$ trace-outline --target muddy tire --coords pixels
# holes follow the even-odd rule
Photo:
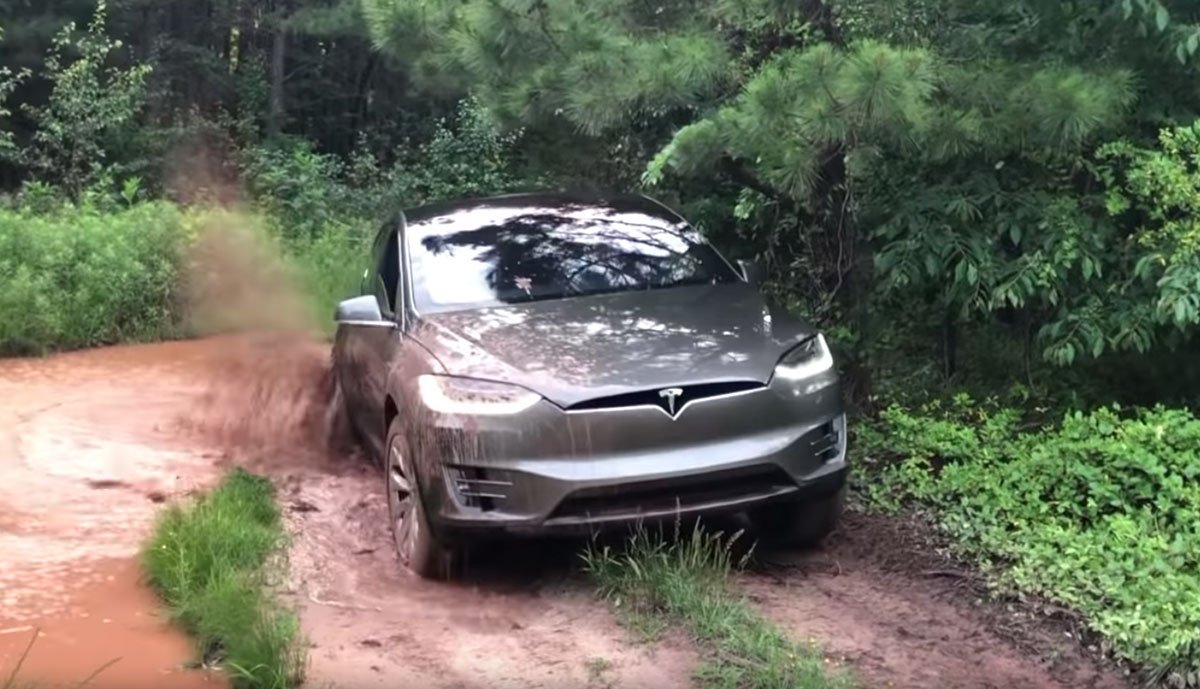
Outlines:
[[[749,514],[755,529],[765,541],[793,547],[810,548],[820,545],[836,527],[842,515],[846,490],[845,485],[835,493],[817,501],[792,502],[770,505],[759,509]]]
[[[398,418],[390,424],[386,443],[385,482],[388,500],[389,519],[398,558],[402,567],[423,578],[443,580],[453,578],[459,558],[456,550],[440,542],[431,527],[420,491],[415,465],[409,454]]]
[[[349,451],[357,444],[361,444],[360,440],[349,415],[349,411],[343,389],[335,370],[330,370],[330,376],[332,380],[331,390],[325,411],[324,425],[327,447],[336,454]]]

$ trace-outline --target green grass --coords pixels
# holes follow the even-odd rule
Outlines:
[[[202,661],[219,663],[227,672],[236,688],[281,689],[297,685],[303,674],[305,659],[296,617],[281,605],[271,589],[270,575],[277,571],[275,566],[286,537],[269,480],[235,469],[211,492],[188,504],[171,506],[159,518],[141,559],[151,582],[166,603],[173,619],[198,639]]]
[[[37,215],[0,208],[0,355],[33,354],[119,342],[156,340],[176,335],[178,324],[174,312],[178,288],[177,269],[187,237],[180,208],[167,203],[150,203],[114,213],[88,208],[64,208],[53,213]]]
[[[841,671],[829,671],[819,647],[794,642],[755,611],[743,598],[732,590],[730,578],[735,569],[743,565],[748,554],[735,563],[732,547],[738,536],[728,539],[719,533],[707,533],[698,525],[690,534],[668,538],[642,529],[633,534],[623,550],[592,546],[584,554],[585,568],[597,584],[601,595],[613,604],[624,622],[645,637],[654,638],[669,626],[680,625],[695,639],[705,660],[695,674],[700,685],[707,689],[845,689],[855,686],[851,678]]]
[[[910,504],[928,511],[960,555],[979,564],[999,591],[1048,600],[1082,614],[1088,626],[1106,639],[1113,652],[1174,686],[1200,687],[1200,550],[1196,547],[1200,510],[1200,418],[1190,409],[1098,410],[1067,413],[1056,424],[1028,425],[1023,411],[975,402],[966,397],[913,409],[890,407],[875,422],[860,424],[857,439],[865,496],[874,508],[888,512]]]

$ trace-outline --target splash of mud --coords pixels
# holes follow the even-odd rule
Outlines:
[[[226,210],[210,209],[196,216],[197,232],[183,263],[183,306],[185,326],[193,333],[200,335],[234,332],[320,331],[311,307],[279,242],[274,237],[261,216],[235,209]]]
[[[186,323],[195,333],[239,333],[217,339],[202,367],[202,391],[179,420],[179,427],[195,435],[206,444],[224,450],[225,460],[264,470],[303,466],[327,469],[332,464],[346,461],[353,445],[340,399],[336,400],[330,346],[321,336],[311,305],[296,280],[281,247],[256,216],[236,210],[207,212],[186,262],[185,287]]]
[[[181,427],[202,437],[208,443],[223,450],[227,459],[262,469],[279,469],[290,465],[329,468],[330,464],[345,462],[353,444],[340,400],[336,400],[329,347],[302,332],[270,332],[227,339],[204,365],[204,389],[180,420]]]

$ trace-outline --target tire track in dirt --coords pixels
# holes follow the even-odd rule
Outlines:
[[[739,585],[766,617],[800,640],[814,639],[822,644],[829,655],[846,659],[869,686],[914,689],[937,687],[983,689],[1129,689],[1131,683],[1115,669],[1085,655],[1075,638],[1066,637],[1061,629],[1031,620],[1025,612],[982,601],[983,592],[964,585],[954,564],[932,551],[928,542],[913,531],[920,527],[887,518],[849,514],[824,550],[803,553],[765,552],[761,558],[771,564],[739,577]]]
[[[326,680],[339,687],[412,686],[446,688],[546,687],[585,686],[594,680],[587,666],[599,659],[612,668],[603,677],[605,687],[688,687],[696,656],[686,644],[671,641],[654,647],[635,645],[577,576],[571,576],[571,550],[561,544],[528,542],[509,545],[502,554],[493,553],[460,584],[426,582],[400,571],[394,556],[382,492],[383,475],[366,468],[331,474],[293,474],[281,480],[294,541],[291,552],[291,588],[309,638],[313,641],[310,685],[319,686]]]

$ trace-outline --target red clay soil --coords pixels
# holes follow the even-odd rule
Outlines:
[[[179,670],[188,655],[186,641],[160,623],[145,589],[133,584],[131,559],[161,502],[210,484],[232,462],[268,472],[277,482],[293,539],[287,597],[297,605],[311,648],[308,685],[316,687],[686,687],[698,657],[682,638],[649,647],[633,643],[576,572],[577,543],[535,542],[504,544],[480,556],[462,584],[422,582],[398,570],[392,555],[379,473],[366,462],[342,449],[324,405],[329,395],[328,348],[295,336],[287,340],[231,338],[93,351],[35,360],[0,362],[0,472],[0,630],[34,625],[62,636],[45,640],[98,668],[119,646],[132,649],[91,687],[193,687],[204,674]],[[996,631],[999,622],[969,605],[956,580],[931,576],[889,563],[897,540],[872,521],[855,520],[827,550],[807,553],[740,581],[767,614],[800,638],[815,637],[835,656],[845,656],[869,686],[961,688],[1120,687],[1119,678],[1093,669],[1062,643],[1063,662],[1048,661],[1051,645],[1032,653]],[[79,681],[79,667],[62,668],[38,655],[20,676],[53,684]],[[0,680],[11,668],[22,633],[0,634]]]
[[[23,660],[15,686],[74,687],[98,670],[104,670],[87,685],[99,689],[223,687],[223,681],[204,672],[181,669],[192,654],[191,642],[162,619],[154,596],[142,585],[134,557],[162,501],[208,483],[216,474],[212,467],[216,454],[179,442],[170,431],[175,417],[195,393],[178,374],[197,350],[182,344],[103,350],[36,360],[0,360],[0,565],[0,687]]]
[[[938,554],[917,521],[850,514],[823,550],[798,553],[761,553],[771,563],[744,575],[739,582],[764,614],[798,638],[818,640],[830,655],[846,660],[869,685],[911,689],[931,687],[1005,689],[1128,689],[1130,682],[1110,665],[1085,654],[1074,632],[1067,636],[1068,625],[1032,618],[1027,608],[989,602],[982,585],[969,570]]]

